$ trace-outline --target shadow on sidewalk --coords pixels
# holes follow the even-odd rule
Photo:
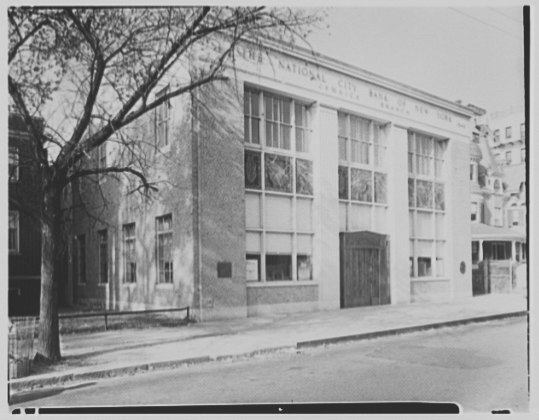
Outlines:
[[[57,395],[65,391],[92,386],[96,384],[96,382],[88,382],[90,383],[79,384],[74,386],[66,387],[58,387],[46,389],[27,391],[18,393],[12,396],[8,397],[8,404],[11,405],[21,404],[30,401]]]
[[[205,334],[200,334],[186,337],[169,339],[136,344],[125,345],[123,346],[111,347],[101,350],[97,350],[76,355],[66,356],[61,359],[66,362],[79,360],[114,352],[118,351],[129,350],[140,348],[153,347],[164,344],[168,344],[178,342],[192,341],[193,340],[202,338],[223,336],[226,335],[231,335],[228,333],[209,333]]]

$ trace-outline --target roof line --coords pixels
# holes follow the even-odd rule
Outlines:
[[[448,109],[454,112],[469,117],[477,116],[477,107],[471,108],[443,98],[422,90],[350,64],[307,48],[295,45],[287,45],[270,40],[265,40],[261,43],[266,47],[282,54],[297,58],[301,58],[305,60],[346,75],[374,84],[392,91],[412,97],[421,101],[430,103],[434,105]],[[246,41],[253,43],[253,41]]]

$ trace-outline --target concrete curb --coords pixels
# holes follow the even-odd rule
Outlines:
[[[50,376],[45,378],[23,379],[17,380],[9,383],[10,391],[21,391],[44,387],[64,384],[68,382],[79,381],[86,381],[96,379],[135,375],[135,374],[166,369],[174,369],[183,366],[193,365],[211,362],[213,361],[217,362],[228,361],[243,359],[250,359],[262,355],[297,350],[295,345],[265,348],[243,353],[214,356],[206,356],[176,360],[154,362],[116,368],[103,369],[89,372],[60,374],[56,376]]]
[[[265,348],[237,354],[233,354],[213,356],[205,356],[176,360],[153,362],[136,365],[78,373],[68,373],[42,378],[16,379],[8,383],[10,393],[14,391],[22,391],[56,385],[61,385],[67,382],[78,381],[134,375],[140,373],[166,369],[172,369],[184,366],[206,363],[214,361],[218,362],[252,358],[262,355],[295,350],[337,343],[362,340],[442,328],[496,320],[527,315],[527,310],[509,313],[492,315],[407,327],[350,335],[298,342],[296,345],[291,345]]]
[[[108,378],[133,375],[139,373],[146,372],[154,370],[170,368],[176,368],[181,366],[199,364],[208,362],[213,360],[208,356],[197,357],[178,360],[164,361],[114,368],[103,369],[89,372],[61,374],[55,376],[51,376],[44,378],[38,378],[21,380],[17,380],[9,382],[10,391],[17,391],[28,390],[47,386],[58,385],[73,381],[80,381],[104,378]]]
[[[474,323],[486,322],[496,320],[527,315],[528,311],[518,311],[509,313],[492,315],[449,321],[434,323],[420,325],[372,332],[342,336],[299,342],[297,344],[297,349],[321,346],[331,344],[353,341],[363,340],[376,338],[393,335],[397,335],[435,329],[458,326]]]
[[[218,362],[225,361],[229,361],[243,359],[248,359],[263,355],[283,352],[290,351],[295,351],[298,347],[295,345],[288,345],[286,346],[272,347],[268,348],[260,349],[248,352],[236,354],[222,355],[212,358],[212,361],[216,361]]]

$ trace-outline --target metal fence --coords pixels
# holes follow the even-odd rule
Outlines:
[[[34,355],[34,340],[36,329],[36,321],[35,317],[10,319],[8,338],[8,350],[9,364],[8,379],[17,378],[29,375],[31,369],[31,365]]]
[[[108,322],[109,318],[117,316],[128,315],[149,314],[171,312],[181,312],[185,311],[186,313],[185,321],[190,321],[190,307],[184,307],[182,308],[175,308],[161,309],[147,310],[125,311],[113,311],[91,312],[84,312],[80,313],[68,314],[59,315],[59,319],[87,318],[96,317],[104,317],[105,329],[106,331],[108,328]]]

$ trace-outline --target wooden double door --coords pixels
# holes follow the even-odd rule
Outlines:
[[[367,231],[340,233],[340,294],[341,308],[387,304],[390,304],[389,259],[389,244],[387,235]]]

